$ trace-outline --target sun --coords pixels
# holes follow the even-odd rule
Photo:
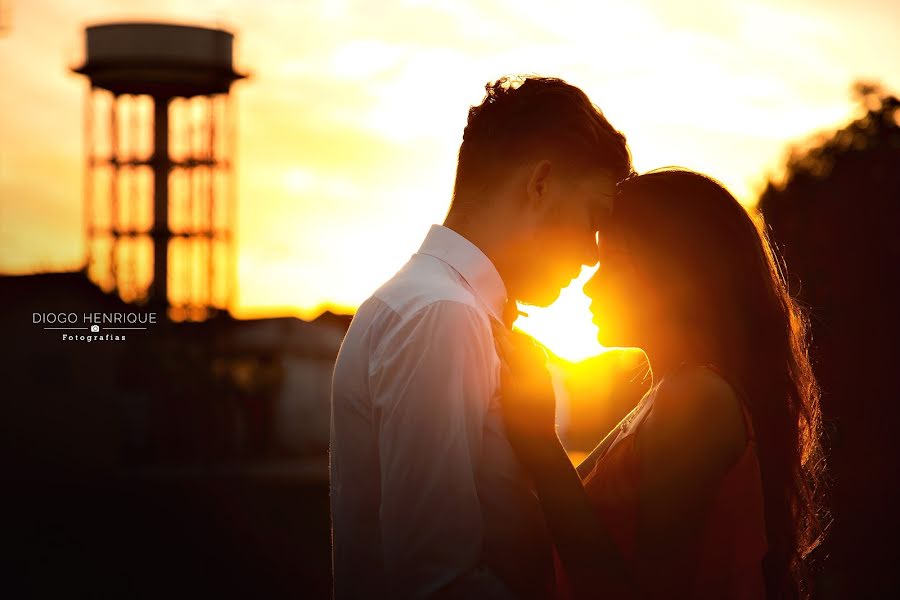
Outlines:
[[[590,299],[583,293],[583,287],[599,267],[582,267],[580,275],[561,291],[559,298],[547,308],[520,305],[520,309],[529,316],[520,316],[515,322],[515,326],[538,340],[559,356],[575,363],[608,350],[597,341],[597,327],[592,323],[589,309]]]

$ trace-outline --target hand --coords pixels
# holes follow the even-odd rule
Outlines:
[[[501,362],[501,402],[508,439],[523,462],[529,463],[545,449],[559,444],[555,423],[555,396],[550,375],[546,365],[547,353],[531,337],[518,331],[512,331],[498,326],[495,335]]]

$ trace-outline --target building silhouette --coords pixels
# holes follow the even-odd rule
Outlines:
[[[242,320],[231,314],[238,285],[235,269],[236,198],[232,187],[234,122],[228,115],[230,85],[244,76],[231,67],[233,34],[219,29],[144,22],[92,25],[86,31],[86,61],[74,69],[90,79],[85,113],[85,259],[79,271],[0,275],[0,322],[9,351],[0,365],[5,410],[0,447],[9,475],[4,495],[12,523],[4,532],[14,555],[9,586],[35,596],[181,597],[187,595],[324,597],[330,585],[327,474],[330,377],[350,316],[327,313],[310,322],[291,316]],[[66,339],[91,332],[48,329],[34,314],[156,312],[158,324],[125,332],[120,341]]]

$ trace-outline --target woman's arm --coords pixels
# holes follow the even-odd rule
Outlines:
[[[642,572],[627,569],[621,553],[594,512],[577,470],[573,467],[555,432],[555,399],[543,352],[526,336],[515,333],[499,341],[507,365],[501,367],[503,414],[510,442],[533,477],[545,519],[576,598],[617,597],[670,597],[680,595],[691,583],[693,551],[717,483],[741,453],[745,442],[740,404],[729,384],[707,369],[688,371],[659,386],[652,409],[635,434],[642,467],[637,544]],[[600,456],[609,442],[609,435],[591,455]]]
[[[595,514],[577,471],[570,461],[564,448],[557,438],[554,443],[542,444],[529,450],[528,461],[547,525],[575,597],[579,599],[636,597],[637,583],[631,579],[622,556],[611,537]]]
[[[636,435],[636,445],[641,456],[642,472],[638,536],[638,546],[644,564],[660,575],[656,581],[664,581],[669,586],[688,585],[699,535],[719,484],[729,469],[739,458],[746,445],[743,417],[740,402],[729,384],[711,370],[693,367],[662,383],[655,397],[652,410]]]
[[[500,369],[504,399],[502,405],[509,441],[532,476],[547,525],[576,598],[621,597],[623,591],[634,587],[635,582],[629,581],[623,558],[592,508],[580,477],[559,440],[555,428],[555,400],[552,383],[544,363],[546,356],[528,337],[515,332],[497,339],[506,364]]]
[[[527,464],[532,473],[547,523],[577,598],[614,597],[671,597],[679,595],[691,586],[698,536],[719,482],[743,451],[746,441],[739,401],[730,386],[716,374],[706,369],[694,369],[661,386],[654,402],[653,410],[636,434],[642,469],[637,545],[642,567],[641,574],[627,570],[618,549],[594,513],[577,471],[572,465],[558,439],[534,442],[527,455]],[[614,436],[608,435],[592,454],[601,455]]]

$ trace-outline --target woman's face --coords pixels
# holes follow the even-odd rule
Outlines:
[[[600,232],[598,239],[599,269],[582,289],[591,300],[590,309],[593,317],[592,321],[598,328],[598,342],[607,347],[644,347],[647,332],[658,330],[663,324],[664,308],[661,304],[659,285],[650,285],[638,258],[641,249],[632,244],[626,244],[624,237],[620,232]]]

